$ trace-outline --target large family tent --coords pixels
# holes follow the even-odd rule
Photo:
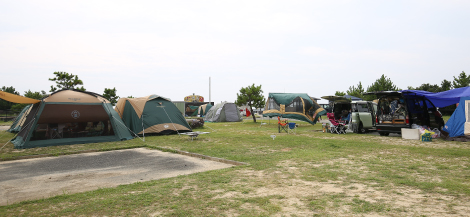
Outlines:
[[[198,107],[197,114],[198,115],[201,117],[205,116],[209,110],[213,107],[211,103],[207,103],[209,104],[205,104]]]
[[[28,114],[20,131],[12,141],[16,148],[28,148],[49,146],[103,142],[127,140],[133,138],[117,114],[113,109],[111,103],[99,94],[74,90],[60,90],[44,98],[38,103],[33,104]]]
[[[192,131],[191,128],[179,110],[169,99],[156,95],[149,95],[149,96],[137,98],[120,98],[116,105],[115,109],[127,127],[133,132],[137,134],[144,134],[148,133],[155,134],[168,134],[176,132],[185,132]]]
[[[15,119],[14,121],[10,127],[7,131],[7,132],[16,133],[20,132],[21,128],[23,125],[26,119],[27,115],[28,115],[32,108],[32,104],[26,106]]]
[[[242,117],[237,107],[234,103],[224,102],[222,103],[216,104],[216,105],[209,109],[209,110],[204,118],[205,121],[212,122],[237,122],[242,121]]]
[[[264,117],[275,117],[279,116],[284,118],[295,119],[307,122],[311,124],[315,124],[318,120],[321,115],[326,114],[326,111],[319,105],[309,96],[305,93],[269,93],[269,94],[263,114]]]

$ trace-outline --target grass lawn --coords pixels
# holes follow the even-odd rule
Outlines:
[[[192,141],[186,137],[175,135],[146,137],[144,142],[139,139],[121,142],[99,143],[16,150],[10,142],[0,152],[0,160],[12,160],[22,156],[49,154],[60,155],[89,150],[100,151],[139,147],[180,150],[247,163],[247,165],[183,176],[102,189],[85,193],[67,194],[0,207],[0,216],[39,216],[50,215],[113,216],[117,215],[160,216],[357,216],[372,215],[395,216],[464,216],[470,214],[470,144],[437,140],[430,142],[404,140],[396,136],[386,137],[370,134],[353,134],[339,135],[322,133],[320,123],[314,126],[301,122],[296,134],[278,133],[276,121],[261,126],[248,118],[244,123],[205,123],[204,131],[212,132]],[[0,148],[11,138],[13,134],[0,131]],[[276,135],[274,141],[270,135]]]
[[[6,121],[6,122],[2,120],[0,120],[0,126],[11,126],[13,122],[11,121]]]

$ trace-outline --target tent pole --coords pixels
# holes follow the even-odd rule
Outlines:
[[[23,128],[11,139],[0,148],[0,150],[4,148],[9,142],[15,138],[16,138],[16,136],[20,133],[25,129],[26,129],[26,127],[32,123],[36,118],[34,117],[25,127],[21,127]]]
[[[177,129],[172,121],[170,117],[167,113],[164,107],[165,106],[161,106],[161,109],[162,107],[165,112],[167,116],[172,123],[172,124],[179,136],[181,136]]]

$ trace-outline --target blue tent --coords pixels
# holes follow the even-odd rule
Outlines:
[[[354,96],[348,95],[344,95],[343,97],[351,100],[352,101],[361,101],[364,99],[360,98]]]
[[[425,91],[413,90],[404,90],[402,95],[409,96],[416,95],[423,96],[430,100],[436,107],[444,107],[458,103],[459,105],[444,126],[443,131],[449,133],[449,137],[456,137],[465,135],[465,128],[468,121],[467,131],[470,135],[470,121],[467,115],[470,111],[466,110],[468,106],[466,106],[465,100],[470,100],[470,87],[463,87],[447,91],[436,93],[429,92]]]
[[[466,100],[470,100],[470,97],[461,97],[459,103],[459,105],[446,123],[443,129],[443,131],[445,131],[449,133],[449,137],[453,137],[464,136],[465,134],[465,130],[466,122],[470,120],[467,120],[466,113],[467,115],[466,107],[467,107],[465,102]],[[467,131],[470,131],[470,129],[467,129]],[[469,121],[469,125],[470,127],[470,123]]]
[[[444,107],[455,104],[460,102],[461,97],[470,97],[470,87],[461,87],[463,88],[458,88],[442,92],[434,93],[425,91],[417,90],[403,90],[402,93],[405,96],[409,96],[414,95],[423,96],[430,100],[436,107]]]

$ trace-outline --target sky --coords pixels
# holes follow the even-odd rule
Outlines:
[[[345,91],[361,82],[365,89],[384,74],[400,89],[419,86],[424,83],[439,84],[445,79],[451,80],[463,71],[470,75],[470,1],[458,0],[433,1],[429,0],[383,1],[379,0],[295,1],[260,0],[214,1],[193,0],[189,1],[127,1],[111,0],[50,1],[0,0],[0,86],[12,86],[21,94],[28,90],[49,92],[54,71],[61,71],[77,75],[82,80],[87,91],[103,94],[105,88],[116,88],[118,97],[139,97],[155,94],[169,98],[174,101],[183,101],[185,96],[194,94],[203,96],[209,102],[209,78],[211,79],[210,96],[212,102],[235,101],[240,88],[260,84],[266,98],[269,92],[306,93],[313,97],[332,95],[337,91]]]

